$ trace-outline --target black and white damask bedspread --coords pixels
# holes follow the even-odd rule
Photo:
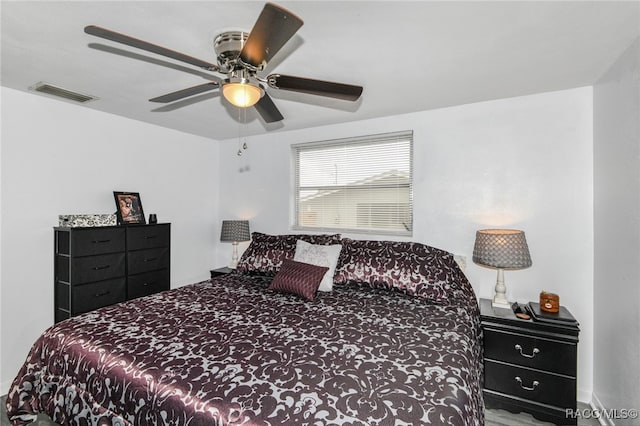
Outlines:
[[[108,307],[64,321],[48,329],[35,344],[12,386],[7,401],[9,415],[15,424],[28,423],[38,411],[46,413],[60,424],[165,425],[307,425],[370,425],[417,424],[478,425],[485,421],[480,387],[481,361],[477,305],[472,293],[466,303],[442,306],[427,300],[388,290],[350,285],[336,286],[331,293],[319,293],[313,302],[267,290],[267,281],[240,275],[230,275]]]

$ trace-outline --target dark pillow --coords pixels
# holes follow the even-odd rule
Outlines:
[[[346,238],[341,240],[343,246],[334,277],[334,284],[357,283],[377,287],[392,288],[408,294],[426,298],[440,304],[449,304],[458,299],[468,299],[475,296],[465,275],[460,269],[451,253],[419,243],[409,242],[354,240]]]
[[[285,259],[279,271],[276,275],[268,289],[283,292],[296,294],[310,301],[314,299],[315,295],[326,272],[330,268]]]
[[[340,243],[340,234],[326,235],[293,234],[285,235],[268,235],[253,231],[251,243],[242,255],[240,260],[236,269],[239,273],[258,275],[275,276],[285,259],[293,259],[295,254],[297,240],[302,240],[308,243],[318,245],[331,245]]]

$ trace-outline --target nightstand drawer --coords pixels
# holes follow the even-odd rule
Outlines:
[[[104,281],[73,287],[72,291],[74,303],[76,310],[73,315],[94,310],[106,306],[121,302],[126,299],[126,280],[122,278],[120,279]]]
[[[485,360],[485,388],[529,400],[560,407],[575,407],[576,401],[576,384],[575,379],[531,369]]]
[[[532,336],[498,330],[487,327],[484,331],[484,356],[488,359],[501,361],[533,368],[572,376],[576,376],[577,345],[568,342],[564,342]]]
[[[136,274],[161,269],[169,267],[169,248],[159,248],[155,249],[132,251],[128,253],[128,274]]]
[[[86,228],[88,229],[75,230],[71,233],[67,233],[61,234],[61,246],[66,238],[71,238],[71,249],[65,253],[75,256],[82,256],[121,252],[125,251],[125,230],[114,228]],[[59,252],[63,253],[66,251],[62,250]]]
[[[170,242],[170,229],[169,225],[148,225],[144,226],[129,227],[127,234],[127,244],[128,250],[135,250],[162,247],[168,247]]]
[[[151,272],[134,275],[128,277],[128,299],[131,299],[145,296],[169,289],[170,287],[169,278],[169,274],[167,270],[160,270]]]

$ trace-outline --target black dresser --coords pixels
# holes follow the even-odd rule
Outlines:
[[[576,425],[577,419],[567,415],[567,410],[576,410],[577,349],[579,330],[577,324],[554,324],[537,321],[518,319],[511,309],[492,308],[491,300],[480,299],[481,323],[484,339],[484,387],[483,394],[486,407],[505,409],[512,412],[527,412],[540,420],[563,425]]]
[[[170,289],[170,224],[155,224],[99,227],[54,227],[54,302],[55,322],[108,305]]]

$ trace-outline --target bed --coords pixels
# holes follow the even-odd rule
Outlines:
[[[473,290],[451,254],[422,244],[342,239],[337,236],[276,236],[254,233],[235,273],[104,308],[66,320],[48,329],[36,342],[13,383],[7,398],[8,415],[14,425],[32,422],[38,412],[45,413],[57,423],[79,425],[281,425],[371,425],[422,424],[483,425],[484,409],[481,394],[481,349],[478,306]],[[334,267],[298,261],[298,241],[305,241],[318,256],[327,247],[341,246]],[[332,289],[312,292],[291,290],[291,283],[315,275],[323,279],[331,269]],[[321,269],[308,272],[309,264]]]

